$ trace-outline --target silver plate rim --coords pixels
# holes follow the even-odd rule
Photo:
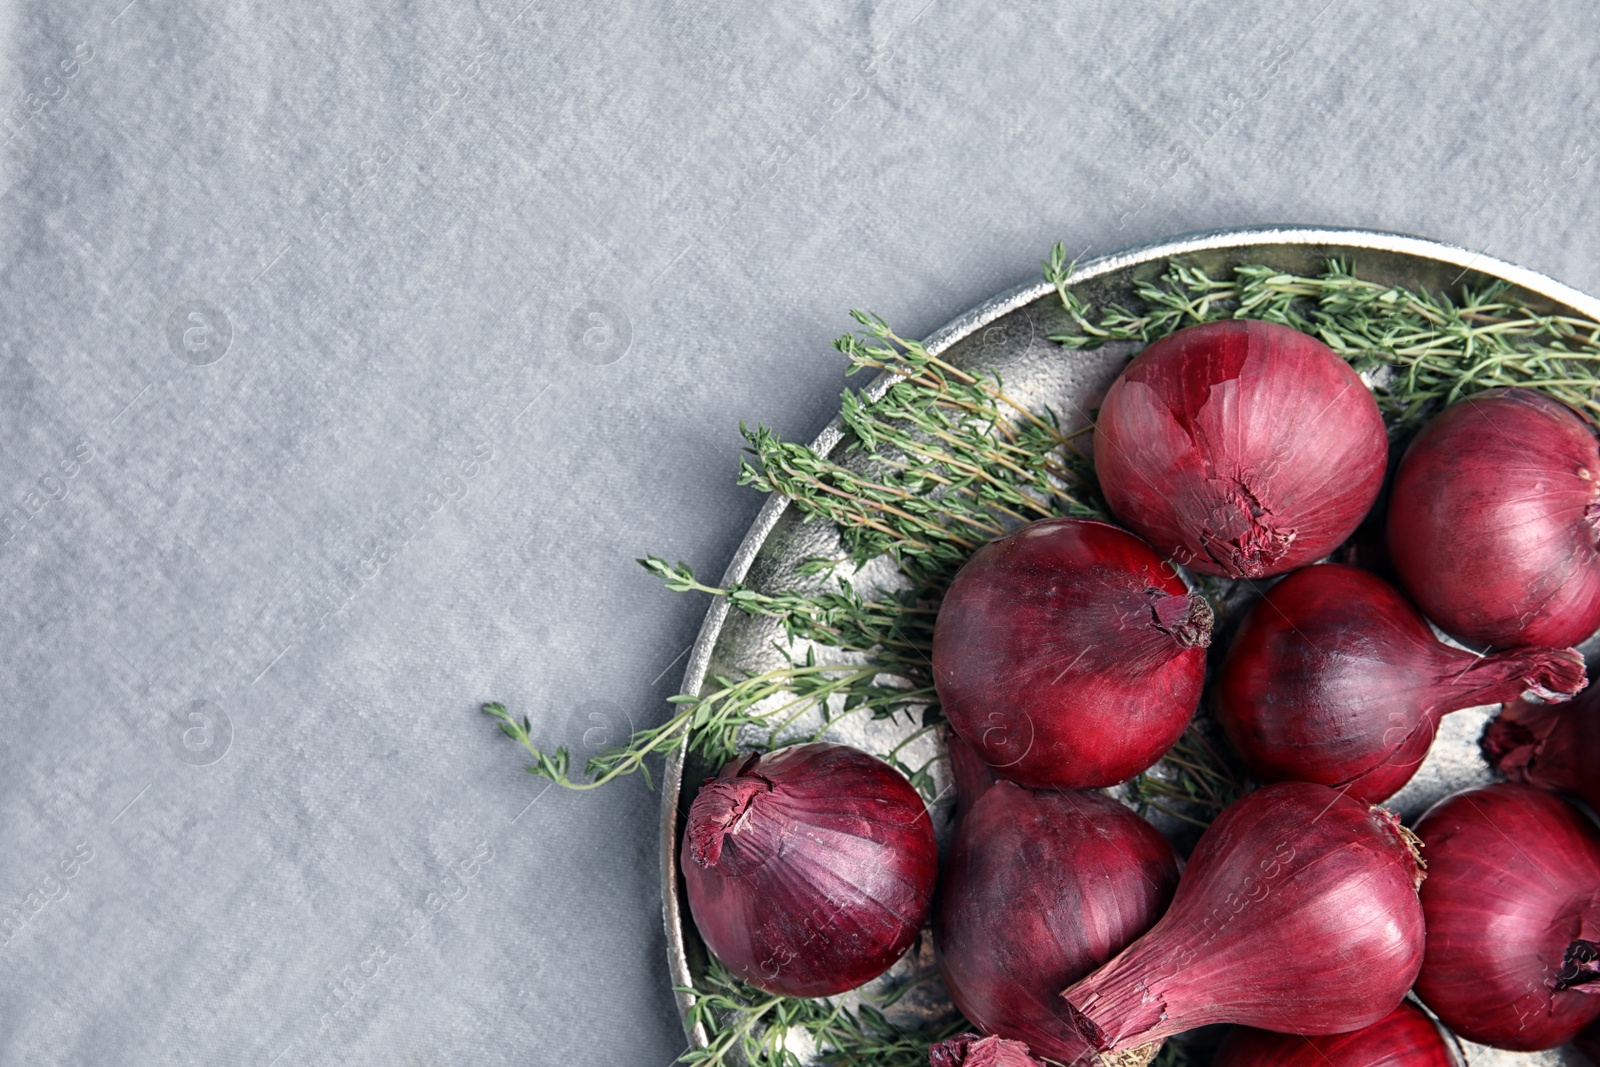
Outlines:
[[[1502,279],[1600,322],[1600,300],[1541,273],[1470,249],[1405,233],[1349,228],[1283,224],[1205,230],[1133,246],[1079,264],[1072,277],[1075,282],[1089,281],[1120,270],[1195,252],[1267,245],[1300,246],[1332,245],[1401,253],[1434,260]],[[677,890],[679,796],[688,744],[685,736],[668,756],[663,774],[660,825],[660,878],[669,970],[679,1013],[692,1048],[706,1048],[710,1038],[702,1025],[688,1026],[692,997],[683,991],[694,984],[684,935],[684,904]],[[944,324],[923,342],[935,356],[997,319],[1054,291],[1050,282],[1037,281],[1006,290]],[[775,495],[767,500],[739,545],[723,575],[722,586],[742,581],[790,503]],[[712,602],[689,653],[680,693],[698,694],[730,606],[719,597]],[[831,451],[843,437],[843,424],[836,415],[810,444],[820,455]],[[881,396],[891,382],[882,377],[866,390],[874,397]]]

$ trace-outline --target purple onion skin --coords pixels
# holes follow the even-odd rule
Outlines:
[[[1424,942],[1423,915],[1416,888],[1423,875],[1418,860],[1393,814],[1363,804],[1323,785],[1279,782],[1264,787],[1227,808],[1203,834],[1180,881],[1172,906],[1151,930],[1102,967],[1064,991],[1081,1033],[1100,1052],[1127,1050],[1204,1024],[1233,1023],[1282,1032],[1315,1035],[1353,1031],[1374,1024],[1399,1005],[1421,966]]]
[[[1488,763],[1512,781],[1574,796],[1600,811],[1600,686],[1589,686],[1569,704],[1552,706],[1523,700],[1507,704],[1485,730],[1481,745]]]
[[[1095,463],[1102,492],[1115,515],[1172,560],[1204,574],[1253,579],[1283,573],[1328,555],[1355,530],[1379,494],[1387,463],[1387,433],[1373,394],[1346,362],[1316,339],[1285,326],[1259,321],[1231,320],[1188,327],[1150,345],[1131,362],[1103,399],[1094,434]]]
[[[1104,963],[1154,924],[1170,902],[1178,881],[1178,863],[1168,840],[1135,813],[1103,794],[1029,790],[1005,781],[989,786],[958,826],[951,852],[942,869],[935,910],[935,947],[944,982],[961,1013],[986,1033],[1024,1042],[1041,1055],[1067,1060],[1083,1047],[1059,991]]]
[[[1401,583],[1429,618],[1457,637],[1496,647],[1531,646],[1561,647],[1579,644],[1600,626],[1600,552],[1597,548],[1597,514],[1600,510],[1600,441],[1583,417],[1555,399],[1528,389],[1499,387],[1455,403],[1426,426],[1409,447],[1396,472],[1387,519],[1388,544]]]
[[[1232,643],[1219,678],[1218,717],[1230,741],[1252,771],[1263,780],[1302,780],[1346,789],[1352,798],[1370,803],[1382,801],[1407,783],[1424,760],[1443,715],[1460,709],[1513,700],[1530,691],[1561,701],[1582,689],[1585,679],[1583,657],[1573,649],[1523,649],[1480,657],[1437,641],[1422,615],[1397,590],[1376,576],[1341,564],[1323,564],[1296,571],[1271,588],[1246,617]]]
[[[882,974],[911,946],[929,914],[936,878],[937,852],[931,821],[922,799],[905,778],[883,761],[848,746],[815,742],[734,759],[702,787],[689,811],[680,865],[694,922],[708,947],[736,976],[767,992],[796,997],[816,997],[846,992]]]
[[[1108,524],[1071,518],[1034,522],[981,547],[958,572],[940,607],[933,642],[933,672],[942,707],[954,730],[1001,776],[1034,788],[1091,789],[1121,783],[1152,765],[1180,737],[1195,711],[1203,682],[1213,614],[1203,597],[1190,594],[1170,566],[1134,535]]]
[[[1456,1067],[1457,1061],[1436,1024],[1415,1004],[1407,1000],[1378,1022],[1356,1032],[1312,1037],[1283,1034],[1237,1026],[1224,1039],[1213,1061],[1213,1067]]]
[[[1600,830],[1561,798],[1515,783],[1503,783],[1450,796],[1433,807],[1417,825],[1430,869],[1421,893],[1428,931],[1426,955],[1416,989],[1423,1002],[1455,1033],[1477,1043],[1514,1051],[1537,1051],[1565,1044],[1600,1016],[1600,971],[1581,957],[1600,954]]]
[[[1044,1067],[1041,1061],[1032,1056],[1026,1044],[993,1036],[985,1036],[969,1032],[932,1046],[929,1051],[929,1067]]]
[[[944,734],[955,794],[955,811],[957,822],[963,819],[981,794],[1000,780],[995,770],[983,761],[972,748],[957,733],[947,728]]]

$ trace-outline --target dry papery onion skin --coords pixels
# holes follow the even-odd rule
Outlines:
[[[1166,557],[1200,574],[1255,579],[1281,574],[1324,557],[1353,533],[1379,494],[1387,463],[1387,432],[1374,396],[1347,362],[1312,336],[1279,324],[1244,319],[1192,325],[1152,343],[1133,359],[1107,392],[1095,423],[1094,448],[1099,484],[1113,513]]]

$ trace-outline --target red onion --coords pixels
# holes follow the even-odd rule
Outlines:
[[[1597,547],[1597,525],[1600,521],[1600,442],[1584,417],[1557,400],[1525,388],[1500,388],[1481,393],[1452,405],[1425,427],[1409,447],[1395,474],[1387,522],[1389,547],[1402,584],[1428,616],[1453,635],[1494,646],[1533,645],[1561,647],[1580,643],[1600,626],[1600,551]]]
[[[1142,540],[1110,524],[1071,519],[1038,520],[980,548],[959,571],[943,601],[935,626],[932,661],[938,694],[951,725],[984,761],[1012,780],[1037,788],[1095,789],[1123,781],[1151,766],[1181,735],[1196,709],[1203,681],[1213,613]]]
[[[1419,612],[1398,591],[1374,575],[1337,563],[1300,569],[1272,587],[1246,617],[1229,650],[1220,678],[1218,716],[1228,737],[1251,770],[1264,780],[1299,780],[1346,788],[1353,798],[1373,803],[1389,797],[1410,779],[1427,754],[1441,717],[1454,710],[1515,699],[1529,690],[1547,699],[1567,699],[1584,685],[1584,662],[1575,650],[1528,649],[1479,657],[1439,642]]]
[[[976,753],[957,733],[947,728],[944,733],[956,800],[956,818],[958,823],[962,820],[981,794],[1000,779],[992,767],[982,761]]]
[[[1027,1044],[992,1036],[986,1037],[969,1032],[932,1046],[929,1051],[929,1067],[1043,1067],[1042,1063],[1031,1055]]]
[[[1488,762],[1510,780],[1573,795],[1600,811],[1600,686],[1591,686],[1568,705],[1556,707],[1524,701],[1508,704],[1486,728],[1481,745]]]
[[[1428,933],[1425,957],[1416,993],[1453,1032],[1480,1044],[1516,1051],[1542,1050],[1568,1042],[1600,1015],[1600,830],[1562,799],[1520,784],[1503,783],[1461,793],[1440,802],[1421,819],[1416,831],[1425,844],[1430,876],[1421,893]]]
[[[1213,1067],[1456,1067],[1458,1062],[1436,1024],[1412,1002],[1404,1001],[1378,1023],[1350,1033],[1311,1037],[1283,1034],[1243,1027],[1234,1028],[1223,1041],[1213,1062]]]
[[[1152,926],[1165,909],[1178,882],[1178,864],[1168,840],[1135,813],[1104,794],[1029,790],[1003,781],[988,788],[961,822],[941,874],[935,912],[935,942],[941,974],[958,1009],[984,1032],[1022,1041],[1044,1056],[1068,1061],[1083,1048],[1059,992],[1103,963]]]
[[[888,764],[847,745],[812,743],[734,759],[701,788],[689,811],[681,866],[692,916],[707,946],[737,976],[768,992],[799,997],[832,995],[857,987],[888,969],[914,941],[929,913],[936,875],[936,843],[925,805],[915,789]]]
[[[1376,498],[1386,470],[1387,438],[1383,420],[1369,389],[1345,361],[1316,339],[1288,327],[1260,321],[1230,320],[1188,327],[1150,345],[1129,364],[1104,397],[1094,431],[1095,464],[1103,494],[1116,515],[1173,560],[1205,574],[1253,578],[1282,573],[1327,555],[1354,531]]]
[[[1064,991],[1081,1034],[1101,1052],[1137,1047],[1201,1025],[1229,1022],[1292,1033],[1323,1034],[1352,1031],[1375,1023],[1400,1003],[1416,976],[1423,954],[1423,916],[1416,889],[1423,872],[1404,829],[1390,812],[1362,804],[1324,785],[1279,782],[1265,787],[1228,807],[1202,835],[1182,876],[1173,903],[1156,926],[1111,961]]]

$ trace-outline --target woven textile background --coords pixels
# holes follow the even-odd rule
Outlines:
[[[656,795],[639,779],[583,796],[548,791],[477,706],[496,697],[581,756],[661,718],[706,603],[665,592],[632,561],[651,551],[717,576],[761,501],[736,485],[740,417],[806,439],[835,412],[841,360],[827,345],[861,306],[921,335],[998,290],[1032,278],[1053,240],[1082,255],[1191,230],[1269,221],[1400,229],[1477,248],[1598,290],[1600,8],[1574,0],[1516,5],[1398,0],[1000,3],[905,0],[870,5],[239,0],[19,0],[0,6],[0,1059],[1,1065],[667,1065],[684,1047],[665,972],[656,871]]]

